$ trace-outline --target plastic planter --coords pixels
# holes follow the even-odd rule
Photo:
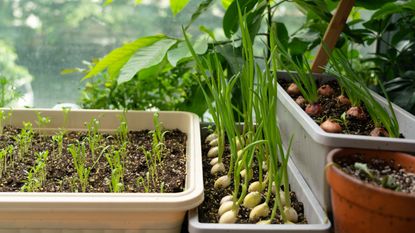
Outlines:
[[[73,233],[82,232],[144,232],[148,233],[152,232],[163,233],[180,232],[181,227],[186,211],[199,205],[203,200],[203,185],[200,140],[200,129],[198,116],[183,112],[159,112],[159,118],[165,128],[170,129],[178,129],[187,134],[187,174],[185,191],[178,193],[120,193],[116,194],[106,193],[0,193],[0,232],[69,232]],[[69,114],[66,129],[71,130],[85,130],[84,123],[95,117],[101,122],[101,131],[112,132],[118,127],[119,121],[118,117],[122,112],[118,111],[72,110]],[[10,123],[15,126],[20,127],[22,121],[30,121],[34,123],[36,119],[36,112],[41,112],[43,116],[49,116],[52,123],[42,130],[52,132],[63,125],[63,112],[58,110],[33,109],[29,110],[14,110]],[[151,129],[153,125],[153,112],[130,111],[126,114],[129,130]]]
[[[401,192],[397,192],[387,189],[378,187],[351,176],[344,172],[336,166],[327,166],[326,172],[326,176],[331,188],[331,194],[336,233],[352,233],[356,232],[363,233],[369,233],[373,232],[382,233],[394,232],[407,233],[413,232],[415,228],[415,195]],[[354,154],[360,154],[364,160],[368,161],[371,157],[386,161],[393,167],[398,169],[402,168],[411,173],[415,172],[415,157],[404,153],[387,151],[352,149],[334,149],[329,154],[327,160],[328,164],[332,164],[336,158],[347,158]]]
[[[401,132],[405,138],[389,138],[326,133],[305,113],[285,91],[279,84],[278,86],[278,97],[277,114],[284,143],[288,144],[290,135],[294,135],[293,145],[292,148],[293,152],[292,159],[302,174],[324,209],[330,211],[329,188],[324,176],[324,171],[326,160],[326,156],[330,150],[337,147],[350,148],[375,149],[399,151],[411,152],[415,152],[415,117],[398,106],[394,105],[395,113],[399,123]],[[387,106],[386,100],[373,92],[375,97],[382,105]],[[288,73],[282,72],[278,72],[278,78],[289,79]],[[323,79],[328,80],[334,78],[324,75],[314,75],[318,79]]]
[[[309,232],[320,233],[329,232],[331,225],[326,215],[305,182],[298,170],[294,165],[291,159],[288,164],[289,172],[290,187],[296,194],[299,201],[303,202],[305,214],[309,224],[271,224],[267,225],[249,224],[227,224],[205,223],[199,222],[198,213],[197,208],[190,211],[189,214],[189,233],[196,233],[231,232],[245,233],[264,232],[280,232],[301,233]]]

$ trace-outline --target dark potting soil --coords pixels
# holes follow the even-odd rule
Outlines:
[[[343,134],[362,135],[370,135],[370,133],[375,127],[373,122],[368,114],[365,115],[367,116],[363,119],[358,119],[347,117],[346,121],[342,120],[342,115],[352,106],[346,105],[340,106],[336,100],[337,96],[341,95],[341,91],[339,86],[336,81],[331,81],[323,83],[330,85],[334,90],[334,95],[328,97],[320,96],[318,101],[322,108],[322,113],[318,116],[313,116],[312,119],[319,125],[327,119],[330,118],[335,120],[341,125]],[[285,80],[278,80],[279,84],[286,90],[291,83]],[[290,96],[295,100],[299,96]],[[363,105],[363,109],[367,114],[367,111]]]
[[[231,183],[229,187],[225,189],[214,189],[214,183],[217,178],[225,174],[212,175],[210,172],[211,168],[210,162],[211,158],[206,157],[210,147],[207,143],[202,143],[203,176],[204,182],[204,202],[198,207],[199,221],[203,223],[218,223],[219,219],[218,210],[220,206],[220,202],[223,197],[232,194],[233,183]],[[307,224],[307,221],[304,215],[304,210],[303,203],[297,200],[295,192],[291,191],[290,193],[292,206],[298,213],[298,224]],[[241,206],[238,217],[237,223],[251,223],[249,220],[249,209],[245,208]],[[230,153],[229,148],[226,148],[224,153],[223,160],[226,169],[228,171],[230,159],[229,155]],[[273,224],[280,224],[284,223],[279,219],[279,211],[277,210],[277,219],[274,219]],[[258,180],[258,170],[254,167],[253,180]],[[273,194],[270,199],[269,207],[272,208],[273,204],[274,196]],[[264,193],[268,192],[266,188],[263,192]],[[264,194],[261,201],[265,200]]]
[[[86,165],[91,166],[94,164],[87,140],[83,140],[87,137],[87,132],[69,132],[65,134],[63,141],[63,148],[61,156],[58,153],[58,148],[57,143],[52,141],[52,136],[48,135],[40,135],[35,131],[28,153],[24,155],[23,160],[14,162],[14,168],[10,167],[10,161],[8,161],[7,171],[1,175],[0,182],[0,192],[19,192],[27,179],[28,174],[30,170],[34,165],[36,160],[35,152],[42,152],[47,150],[49,153],[46,164],[47,173],[45,182],[37,192],[81,192],[81,188],[77,179],[78,175],[73,163],[72,155],[67,149],[70,144],[77,145],[77,141],[85,141],[87,154]],[[162,160],[157,165],[156,178],[157,176],[157,182],[149,182],[148,192],[160,192],[160,184],[164,181],[164,192],[170,193],[183,191],[185,186],[186,170],[186,135],[178,130],[169,130],[165,135],[165,148],[162,154]],[[128,140],[124,165],[124,175],[123,179],[124,187],[124,192],[145,192],[144,186],[138,180],[140,176],[145,179],[148,168],[142,147],[151,152],[152,134],[147,130],[142,131],[130,131],[128,134]],[[105,155],[109,150],[107,149],[91,171],[89,179],[89,184],[85,192],[110,192],[109,184],[111,180],[111,170]],[[18,146],[14,137],[20,133],[20,129],[9,127],[5,127],[1,136],[0,134],[0,149],[5,148],[9,145],[13,145],[13,158],[17,158]],[[120,148],[119,140],[113,135],[107,134],[102,134],[102,138],[95,153],[97,159],[104,147],[112,146],[116,149]]]
[[[415,174],[409,172],[402,168],[399,164],[395,164],[393,160],[387,161],[382,159],[372,158],[369,160],[364,160],[362,155],[358,154],[354,154],[347,157],[337,158],[333,161],[341,167],[343,171],[352,176],[361,180],[369,183],[379,187],[384,187],[386,183],[382,183],[389,180],[389,184],[384,188],[386,188],[401,192],[408,193],[415,195]],[[366,164],[369,171],[372,174],[373,178],[361,169],[357,169],[355,166],[355,162]]]

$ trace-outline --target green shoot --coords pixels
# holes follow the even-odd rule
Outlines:
[[[52,140],[57,143],[58,151],[58,156],[61,157],[62,157],[63,147],[63,141],[65,132],[63,131],[59,131],[57,134],[52,136]]]
[[[68,121],[69,114],[71,110],[72,109],[68,107],[64,107],[62,108],[63,114],[63,131],[66,131],[66,129]]]
[[[292,79],[292,81],[296,84],[305,100],[311,104],[317,103],[319,98],[317,85],[309,64],[305,61],[303,65],[299,65],[296,61],[295,62],[278,39],[275,39],[277,47],[276,48],[279,55],[279,65],[283,68],[288,69],[288,67],[292,67],[296,73],[293,73],[288,70],[287,71]],[[280,61],[287,60],[291,66],[287,66]],[[307,59],[302,59],[305,60]]]
[[[155,129],[151,131],[153,139],[152,142],[152,153],[155,154],[156,158],[157,158],[158,162],[161,162],[164,149],[165,149],[164,138],[165,133],[167,133],[167,131],[164,131],[163,133],[163,128],[161,123],[159,121],[159,114],[156,112],[153,117],[153,124]]]
[[[39,133],[41,129],[42,128],[46,126],[46,125],[50,124],[51,121],[49,117],[42,116],[40,112],[36,112],[37,120],[35,122],[38,128],[39,128]]]
[[[122,115],[119,116],[120,122],[120,124],[118,128],[117,129],[117,136],[120,142],[121,143],[128,142],[128,131],[129,131],[127,122],[126,117],[126,112],[124,111]]]
[[[3,175],[7,174],[8,160],[9,157],[11,167],[14,167],[13,156],[13,146],[11,145],[7,146],[7,147],[0,150],[0,177],[3,177]]]
[[[100,123],[96,118],[94,118],[88,123],[87,124],[88,131],[87,134],[87,139],[91,153],[93,161],[94,160],[96,156],[96,151],[102,138],[102,135],[99,133]]]
[[[2,110],[0,110],[0,136],[3,132],[3,130],[5,126],[4,122],[11,118],[12,112],[10,111],[8,111],[7,114]]]
[[[87,163],[87,158],[86,147],[84,142],[81,143],[78,141],[77,145],[72,144],[68,146],[68,150],[71,154],[73,159],[73,164],[77,172],[78,177],[81,187],[82,192],[86,192],[87,188],[89,185],[89,178],[91,171],[95,166],[98,162],[101,157],[108,147],[108,146],[101,151],[100,155],[94,162],[92,166],[88,166]]]
[[[372,180],[374,179],[374,175],[373,174],[368,167],[366,163],[361,163],[357,162],[354,164],[354,168],[360,171],[361,172],[363,172],[366,176]]]
[[[17,142],[18,146],[18,160],[21,161],[28,152],[31,145],[32,140],[33,136],[33,131],[32,124],[29,122],[23,122],[23,130],[22,128],[20,134],[14,137],[14,140]]]
[[[136,182],[137,186],[138,187],[142,186],[144,188],[144,192],[147,193],[151,192],[150,191],[150,179],[149,175],[150,176],[148,172],[146,174],[146,178],[141,177],[141,176],[137,178]]]
[[[116,193],[125,191],[124,190],[124,181],[123,183],[124,170],[120,151],[116,150],[112,147],[111,151],[105,155],[111,170],[111,181],[109,185],[111,193],[112,192],[116,192]]]
[[[364,104],[369,114],[375,125],[375,127],[380,128],[383,126],[388,132],[390,137],[398,138],[400,135],[399,125],[391,103],[383,86],[380,81],[379,84],[387,100],[388,104],[388,108],[389,112],[383,108],[381,104],[375,99],[370,90],[364,82],[362,78],[354,71],[351,65],[348,61],[345,55],[338,50],[334,50],[333,54],[331,58],[332,62],[331,63],[336,70],[335,74],[345,90],[348,90],[348,95],[355,96],[354,98],[361,100]],[[341,68],[343,72],[340,71]]]
[[[49,153],[48,151],[43,151],[45,152],[36,153],[36,159],[35,164],[29,171],[27,179],[25,183],[21,188],[22,193],[23,192],[35,192],[40,190],[44,184],[46,180],[47,171],[46,166],[47,160]]]

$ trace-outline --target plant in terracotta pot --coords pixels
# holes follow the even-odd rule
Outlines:
[[[374,150],[350,149],[334,149],[328,155],[326,173],[326,177],[331,189],[332,205],[336,232],[342,233],[361,232],[359,233],[379,232],[383,233],[390,232],[410,233],[415,229],[415,157],[409,154],[397,152]]]

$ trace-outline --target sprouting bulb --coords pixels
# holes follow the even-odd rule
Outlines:
[[[256,182],[253,182],[249,185],[248,190],[248,192],[252,192],[256,191],[260,192],[264,190],[265,186],[266,185],[264,185],[258,181],[254,181]]]
[[[225,172],[225,167],[223,163],[216,163],[211,169],[211,174],[214,175],[215,175],[222,172],[222,173]]]
[[[219,223],[226,224],[226,223],[228,224],[235,223],[237,220],[237,214],[238,214],[236,210],[230,210],[226,212],[222,215],[221,216],[219,220]]]
[[[216,139],[213,139],[213,140],[209,142],[209,144],[211,147],[218,146],[219,142],[217,137]]]
[[[212,147],[208,152],[207,156],[210,158],[212,158],[218,156],[219,148],[220,147],[215,146],[217,147]]]
[[[210,165],[212,166],[216,164],[216,162],[217,164],[219,159],[220,158],[216,157],[214,158],[210,161]]]
[[[232,209],[232,208],[234,204],[234,202],[232,201],[227,201],[223,203],[222,203],[219,208],[218,211],[218,215],[221,216],[226,212]]]
[[[293,223],[297,223],[298,221],[298,215],[296,211],[293,207],[284,207],[284,213],[286,216],[287,220]]]
[[[268,216],[270,210],[267,203],[265,202],[261,204],[254,207],[251,211],[249,215],[249,220],[252,222],[254,222],[258,220],[259,218]]]
[[[231,201],[233,200],[233,196],[232,195],[229,195],[225,196],[221,199],[220,204],[223,204],[224,202]]]
[[[243,203],[243,206],[247,208],[251,209],[258,205],[261,201],[261,194],[259,192],[255,191],[256,192],[251,192],[245,196]]]
[[[227,175],[225,175],[220,177],[215,181],[214,186],[215,189],[226,188],[230,185],[231,181],[231,178]]]
[[[218,135],[215,133],[211,133],[213,134],[208,135],[205,140],[206,143],[211,142],[213,140],[218,138]]]

